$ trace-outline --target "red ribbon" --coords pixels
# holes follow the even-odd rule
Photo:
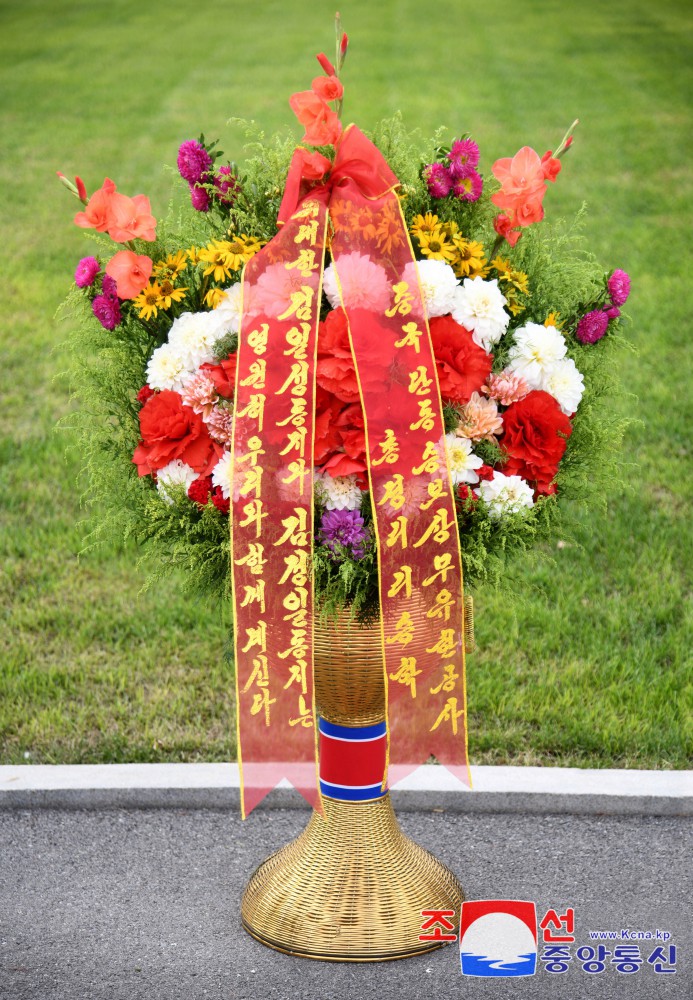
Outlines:
[[[467,777],[461,563],[453,494],[445,454],[442,411],[431,344],[407,232],[394,189],[399,182],[380,152],[354,125],[343,132],[333,163],[300,147],[293,156],[278,217],[281,230],[248,264],[244,273],[243,314],[238,354],[233,454],[232,544],[239,741],[244,816],[284,776],[314,805],[319,806],[315,767],[315,712],[312,677],[312,548],[314,535],[312,489],[315,365],[323,257],[329,209],[334,224],[331,251],[343,295],[365,420],[372,501],[379,553],[383,660],[388,688],[391,775],[397,780],[433,753],[461,778]],[[381,291],[377,304],[365,305],[348,290],[348,255],[363,259]],[[402,484],[422,495],[403,499]],[[365,212],[370,234],[360,224]]]

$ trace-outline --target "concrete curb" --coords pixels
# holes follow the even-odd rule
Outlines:
[[[470,791],[443,767],[422,766],[392,789],[394,807],[404,811],[439,809],[460,812],[491,812],[650,815],[693,816],[693,771],[612,770],[547,767],[471,767],[474,791]],[[239,783],[238,765],[228,763],[170,764],[58,765],[0,765],[0,809],[30,809],[39,808],[82,809],[123,808],[238,809]],[[259,808],[307,808],[306,802],[284,781],[263,802]]]

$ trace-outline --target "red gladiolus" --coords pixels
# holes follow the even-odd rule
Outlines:
[[[319,53],[316,57],[321,67],[325,73],[329,76],[335,75],[336,71],[334,66],[324,53]]]
[[[505,239],[511,247],[515,246],[522,234],[520,230],[513,228],[513,222],[507,214],[499,214],[494,218],[493,225],[497,234]]]

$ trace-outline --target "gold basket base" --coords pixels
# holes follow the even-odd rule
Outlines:
[[[430,952],[446,942],[421,941],[422,910],[441,909],[455,911],[454,923],[458,929],[463,892],[454,875],[443,864],[401,832],[388,795],[376,802],[353,804],[324,799],[325,819],[315,812],[304,832],[261,864],[251,878],[243,896],[241,912],[243,927],[260,942],[284,953],[314,959],[345,962],[383,961]]]

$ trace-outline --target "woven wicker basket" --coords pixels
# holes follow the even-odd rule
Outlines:
[[[351,803],[324,798],[325,817],[314,813],[303,834],[267,859],[251,877],[242,901],[242,922],[247,931],[265,944],[290,954],[317,959],[355,962],[378,961],[419,954],[440,946],[440,942],[420,941],[423,909],[453,910],[458,921],[463,894],[457,880],[445,866],[400,832],[388,794],[376,801]],[[316,622],[314,648],[316,702],[321,716],[331,722],[346,726],[367,726],[385,719],[385,694],[381,655],[380,624],[362,628],[345,613],[335,622]]]

